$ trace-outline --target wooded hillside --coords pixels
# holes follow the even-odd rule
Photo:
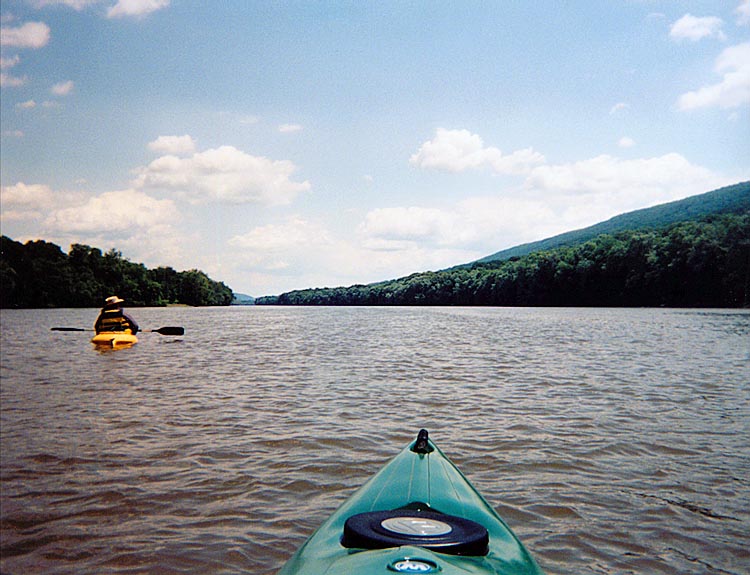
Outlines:
[[[640,229],[658,229],[677,223],[724,214],[741,214],[750,210],[750,182],[742,182],[737,184],[679,200],[622,214],[589,227],[564,233],[553,237],[513,247],[482,258],[475,263],[489,262],[524,256],[537,251],[544,251],[562,247],[571,247],[588,241],[602,234],[612,234]]]
[[[541,251],[507,260],[474,264],[470,267],[434,272],[417,273],[401,279],[373,284],[296,291],[256,300],[256,304],[307,305],[433,305],[544,306],[750,307],[750,211],[742,214],[715,215],[698,221],[683,222],[660,229],[648,229],[600,235],[579,245]]]

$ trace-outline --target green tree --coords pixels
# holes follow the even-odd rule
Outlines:
[[[120,251],[113,249],[103,255],[100,249],[74,243],[67,254],[54,244],[39,239],[22,244],[2,235],[0,246],[0,307],[99,307],[107,296],[115,294],[127,300],[130,306],[158,306],[171,302],[195,305],[230,305],[233,299],[232,290],[222,283],[214,281],[198,270],[179,273],[168,267],[150,271],[142,264],[133,263],[123,257]],[[188,296],[187,300],[182,299],[184,294]]]

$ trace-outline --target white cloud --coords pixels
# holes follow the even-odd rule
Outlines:
[[[689,110],[708,107],[717,107],[725,109],[735,108],[750,103],[750,42],[746,42],[724,49],[716,60],[714,68],[717,74],[722,74],[722,79],[718,83],[701,87],[697,90],[685,93],[679,97],[677,105],[680,110]]]
[[[695,17],[690,14],[686,14],[672,25],[670,29],[670,37],[674,40],[689,40],[694,42],[709,37],[715,37],[721,40],[725,40],[725,36],[721,29],[723,25],[723,20],[717,17]]]
[[[330,265],[323,265],[322,262],[329,259],[331,254],[341,252],[342,247],[334,245],[334,241],[326,229],[318,223],[307,220],[299,216],[292,216],[280,223],[274,223],[257,227],[244,234],[235,236],[227,240],[229,245],[242,251],[237,256],[243,265],[251,267],[257,271],[261,270],[265,273],[293,269],[298,273],[308,273],[317,269],[331,269]]]
[[[257,227],[245,234],[235,236],[229,240],[229,244],[252,252],[263,253],[279,252],[311,245],[320,246],[332,243],[330,237],[326,230],[318,224],[310,222],[299,216],[293,216],[280,224],[271,224]]]
[[[503,245],[515,238],[531,239],[530,233],[538,230],[543,221],[547,227],[555,216],[542,200],[536,199],[497,196],[468,198],[447,209],[439,209],[413,206],[371,210],[365,217],[358,231],[366,248],[378,251],[409,251],[418,246],[431,250],[476,250],[479,245]]]
[[[253,294],[260,295],[301,288],[345,285],[382,280],[386,274],[406,275],[416,270],[444,268],[457,262],[468,261],[480,255],[474,252],[446,247],[436,247],[420,241],[397,242],[386,237],[381,242],[374,235],[368,237],[360,233],[358,237],[335,238],[321,224],[294,215],[283,222],[258,227],[243,235],[233,237],[228,244],[238,250],[233,258],[233,274],[244,276]]]
[[[25,221],[38,220],[57,206],[61,206],[69,202],[75,202],[80,200],[80,195],[76,193],[53,191],[49,186],[41,184],[27,184],[23,182],[19,182],[13,185],[3,186],[0,190],[0,199],[2,219],[4,222],[13,221]],[[23,133],[19,132],[17,137],[22,137]]]
[[[461,216],[463,225],[472,233],[471,244],[481,257],[505,247],[543,238],[571,229],[560,206],[549,198],[532,194],[513,193],[504,195],[470,198],[461,202],[457,207],[457,213]]]
[[[522,174],[526,173],[536,165],[543,163],[545,159],[543,155],[535,151],[531,148],[526,148],[516,151],[509,155],[490,159],[490,166],[496,173],[503,174]]]
[[[117,4],[109,9],[107,13],[107,18],[130,17],[143,17],[153,12],[169,6],[171,0],[118,0]]]
[[[277,161],[247,154],[231,146],[223,146],[195,154],[187,158],[180,158],[174,155],[160,157],[141,169],[136,183],[136,187],[164,189],[175,191],[195,203],[218,201],[230,203],[257,203],[269,205],[281,205],[290,203],[297,195],[310,189],[309,181],[295,182],[290,179],[297,168],[291,161]]]
[[[418,207],[396,207],[394,208],[381,208],[370,211],[366,216],[359,230],[365,237],[378,240],[378,247],[386,247],[382,240],[401,245],[403,241],[426,240],[439,244],[450,243],[457,241],[455,230],[455,218],[452,213],[441,209]]]
[[[160,136],[155,140],[148,144],[148,149],[154,152],[167,154],[180,155],[187,155],[195,152],[196,148],[196,141],[189,135],[181,136]]]
[[[130,235],[140,230],[144,231],[159,225],[173,222],[179,218],[179,214],[173,202],[167,199],[161,200],[155,199],[138,190],[125,190],[102,193],[98,196],[92,197],[82,204],[53,211],[45,220],[45,227],[56,232],[75,233],[99,233],[111,236],[123,234]]]
[[[70,81],[61,82],[56,84],[52,86],[51,91],[54,95],[61,96],[66,96],[72,93],[74,86],[74,82],[69,80]]]
[[[186,254],[185,246],[192,246],[199,238],[187,237],[174,227],[182,219],[172,199],[161,200],[150,197],[142,191],[130,190],[108,192],[92,197],[87,192],[54,190],[47,185],[20,183],[0,189],[1,207],[0,216],[3,226],[17,226],[13,236],[18,242],[41,237],[64,247],[69,242],[83,243],[104,249],[113,246],[138,262],[149,260],[151,266],[185,264],[184,269],[195,266],[196,256],[194,252]]]
[[[445,170],[453,172],[461,172],[473,169],[488,168],[499,174],[520,174],[527,173],[534,165],[544,162],[544,156],[529,148],[516,151],[509,155],[505,155],[496,147],[485,147],[481,137],[464,129],[458,130],[451,130],[438,128],[434,138],[422,144],[417,152],[411,156],[410,163],[418,167]]]
[[[19,181],[16,185],[2,186],[0,194],[2,201],[3,209],[10,208],[39,209],[50,206],[54,198],[54,194],[49,186],[37,184],[26,184]]]
[[[283,124],[278,127],[279,132],[284,133],[290,133],[300,131],[304,128],[299,124]]]
[[[574,201],[571,197],[598,196],[604,199],[617,198],[613,208],[621,211],[648,204],[653,204],[707,191],[722,184],[710,170],[692,164],[680,154],[672,153],[658,157],[624,160],[607,155],[602,155],[586,160],[567,164],[540,166],[530,174],[525,183],[526,189],[566,195],[565,201]]]
[[[610,115],[614,115],[618,113],[628,109],[629,105],[625,102],[617,102],[610,110]]]
[[[419,207],[399,207],[371,210],[358,228],[368,248],[385,250],[404,250],[416,244],[438,248],[484,249],[488,253],[514,243],[534,240],[595,223],[624,212],[685,197],[719,187],[728,183],[705,168],[691,164],[679,154],[667,154],[660,157],[625,160],[605,155],[574,163],[540,166],[531,172],[520,189],[506,191],[496,196],[468,198],[447,209]]]
[[[20,87],[26,84],[28,80],[26,76],[22,77],[17,77],[9,75],[5,73],[0,73],[0,87],[6,88],[11,87]]]
[[[49,41],[50,37],[50,28],[44,22],[28,22],[18,27],[4,27],[0,28],[0,45],[18,48],[27,48],[36,49],[44,47]]]
[[[545,206],[554,212],[556,218],[547,229],[554,234],[595,224],[619,214],[684,198],[718,188],[734,182],[699,165],[692,164],[680,154],[671,153],[656,157],[631,159],[626,160],[608,155],[603,155],[577,162],[537,167],[524,182],[525,198],[542,200]],[[543,235],[536,234],[535,240],[552,234],[548,233]]]
[[[358,230],[360,245],[354,253],[360,252],[359,259],[367,262],[367,272],[376,274],[370,281],[380,280],[384,277],[399,277],[417,271],[442,269],[461,263],[469,262],[515,244],[536,240],[566,231],[564,217],[544,198],[525,197],[516,191],[511,194],[468,198],[446,209],[436,209],[416,206],[375,210],[367,214]],[[363,272],[360,265],[360,277]]]
[[[32,109],[36,107],[36,103],[33,99],[18,103],[14,106],[18,109]]]
[[[17,65],[20,61],[20,57],[17,55],[9,58],[0,57],[0,69],[8,69],[13,67]]]
[[[737,16],[737,25],[744,26],[750,24],[750,0],[743,0],[738,7],[734,11]]]
[[[366,215],[359,227],[364,246],[373,250],[404,252],[421,245],[426,251],[445,249],[481,251],[478,257],[520,242],[531,241],[596,223],[627,211],[686,197],[731,183],[703,167],[694,165],[681,155],[673,153],[657,157],[625,160],[605,154],[578,162],[559,164],[540,164],[543,157],[539,153],[537,165],[528,165],[522,185],[515,189],[506,189],[495,197],[468,198],[447,209],[409,206],[373,210]],[[453,131],[439,130],[435,138],[424,144],[411,160],[413,164],[459,171],[492,164],[499,152],[484,146],[480,137],[465,130]],[[636,144],[632,138],[624,136],[618,142],[619,147],[630,148]],[[624,109],[624,104],[612,110]]]

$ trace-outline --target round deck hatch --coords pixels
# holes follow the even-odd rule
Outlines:
[[[471,520],[430,510],[400,508],[392,510],[367,512],[353,515],[345,521],[341,543],[344,547],[352,549],[378,549],[413,545],[446,554],[456,555],[479,556],[486,555],[488,551],[489,535],[487,529],[478,523]]]
[[[450,533],[453,529],[450,525],[442,521],[434,519],[419,517],[404,516],[388,518],[381,522],[381,526],[385,529],[393,533],[404,535],[422,537],[428,537],[441,536]]]

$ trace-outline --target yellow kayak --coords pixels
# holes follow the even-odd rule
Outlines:
[[[91,339],[91,343],[98,346],[104,346],[113,348],[130,346],[137,343],[138,339],[129,329],[124,331],[114,332],[101,332],[97,334]]]

